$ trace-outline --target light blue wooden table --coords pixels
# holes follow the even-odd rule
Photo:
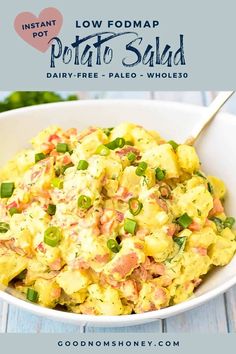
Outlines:
[[[53,333],[72,332],[70,333],[81,332],[154,332],[158,333],[167,332],[189,332],[208,333],[216,332],[220,333],[231,332],[236,332],[236,286],[225,294],[220,296],[204,305],[193,310],[166,320],[158,320],[149,324],[130,327],[116,328],[95,328],[88,326],[83,327],[65,324],[36,316],[0,301],[0,332],[17,333]],[[206,105],[211,101],[215,94],[214,92],[105,92],[79,92],[80,99],[97,98],[132,98],[164,100],[169,100],[189,103],[201,105]],[[226,110],[230,112],[236,113],[236,98],[234,98],[226,105]]]

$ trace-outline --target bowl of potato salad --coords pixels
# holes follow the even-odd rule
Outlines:
[[[68,322],[108,326],[132,325],[172,316],[197,306],[223,292],[236,283],[236,243],[234,226],[236,213],[236,196],[234,176],[236,169],[236,163],[232,153],[236,148],[234,133],[236,126],[235,116],[220,114],[210,128],[203,134],[195,146],[183,144],[195,123],[202,119],[205,108],[168,102],[96,100],[90,101],[49,104],[15,110],[0,115],[0,139],[1,143],[0,176],[0,298],[40,315]]]

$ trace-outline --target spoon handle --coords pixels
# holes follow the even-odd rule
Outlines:
[[[224,91],[220,93],[219,93],[209,106],[207,108],[205,113],[205,117],[194,127],[191,136],[187,139],[186,143],[192,145],[194,144],[202,132],[208,125],[213,119],[222,107],[234,93],[234,91]]]

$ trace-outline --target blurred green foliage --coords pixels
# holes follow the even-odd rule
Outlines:
[[[9,110],[27,106],[38,105],[36,104],[48,103],[66,101],[76,100],[79,98],[75,95],[70,95],[66,98],[62,98],[58,93],[46,91],[41,91],[43,92],[38,91],[34,92],[35,91],[15,91],[17,92],[13,92],[8,96],[1,102],[0,103],[0,112],[8,111]]]

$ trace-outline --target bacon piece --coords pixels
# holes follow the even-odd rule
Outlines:
[[[55,145],[51,143],[46,143],[42,144],[42,152],[46,154],[50,153],[55,147]]]
[[[66,130],[63,134],[66,138],[69,138],[73,135],[77,135],[78,133],[77,129],[75,128],[70,128]]]
[[[106,208],[108,209],[104,209],[103,215],[101,216],[100,221],[100,229],[102,234],[107,234],[111,233],[112,229],[113,229],[117,226],[119,221],[118,218],[123,218],[123,214],[116,211],[116,210]],[[120,214],[117,214],[118,213]]]
[[[61,295],[61,288],[54,288],[51,292],[51,296],[54,298],[58,299]]]
[[[153,275],[161,275],[161,276],[165,274],[166,270],[166,268],[164,264],[155,262],[155,260],[150,257],[147,257],[145,261],[142,266]]]
[[[123,255],[118,259],[113,269],[112,268],[112,273],[119,273],[122,278],[126,277],[130,272],[138,266],[138,258],[135,252],[131,252],[131,253]]]
[[[138,156],[139,154],[140,156],[140,151],[134,147],[132,146],[128,146],[124,148],[117,151],[116,150],[116,154],[120,156],[121,157],[125,156],[126,155],[131,152],[132,153],[133,153]]]
[[[224,212],[224,208],[219,198],[214,198],[213,201],[213,208],[210,210],[209,215],[209,216],[213,216]]]
[[[42,241],[41,244],[40,242],[36,248],[36,250],[37,250],[45,254],[46,252],[46,250]]]
[[[134,270],[131,275],[130,278],[138,281],[137,286],[138,284],[139,291],[141,287],[141,281],[147,282],[145,281],[150,280],[152,279],[152,275],[141,265],[141,266],[135,269]]]
[[[128,280],[118,283],[118,286],[114,287],[117,288],[123,293],[125,299],[129,300],[127,301],[137,302],[138,298],[138,288],[136,283],[135,280],[129,279]]]
[[[127,188],[121,186],[117,191],[116,196],[115,194],[114,198],[125,202],[129,202],[127,201],[134,195],[130,192],[129,192]]]
[[[79,134],[78,139],[79,141],[83,139],[85,137],[96,131],[98,129],[95,127],[89,127],[89,128],[83,131]]]
[[[88,262],[81,258],[80,259],[76,259],[71,262],[70,263],[70,267],[74,270],[78,269],[82,269],[86,270],[90,268],[90,266]]]
[[[50,264],[49,263],[49,268],[54,271],[60,270],[62,268],[62,264],[61,260],[62,262],[61,258],[57,258],[55,261]]]
[[[6,207],[8,210],[12,208],[17,208],[18,206],[17,202],[15,201],[13,202],[6,206]]]
[[[148,229],[144,228],[139,228],[137,232],[136,231],[136,235],[139,239],[143,240],[145,239],[145,235],[146,236],[150,233]]]
[[[8,240],[0,240],[0,248],[1,246],[6,248],[6,249],[14,251],[16,253],[21,256],[25,256],[26,254],[26,252],[22,249],[20,247],[16,247],[15,244],[15,240],[16,239],[12,238]]]
[[[194,247],[193,250],[194,252],[202,256],[206,256],[207,254],[207,249],[203,247]]]
[[[160,287],[156,289],[154,293],[154,300],[157,300],[162,302],[160,303],[165,303],[167,300],[167,295],[164,289]]]
[[[57,134],[51,134],[48,139],[48,142],[55,144],[54,145],[58,143],[61,139]]]
[[[155,193],[151,193],[153,194],[150,194],[150,198],[154,199],[159,206],[165,211],[168,212],[168,207],[166,201],[165,201],[161,198],[159,198]]]
[[[158,198],[159,199],[156,199],[157,204],[165,211],[168,212],[168,207],[166,202],[162,199]]]
[[[189,225],[188,229],[189,227],[189,230],[194,231],[200,231],[201,227],[202,226],[198,223],[194,221],[191,221],[193,222]]]
[[[124,219],[124,214],[121,212],[116,210],[116,217],[119,222],[122,222]]]
[[[62,163],[65,165],[70,164],[72,161],[70,157],[71,156],[65,155],[63,158]]]
[[[109,261],[110,257],[111,256],[107,253],[108,254],[101,255],[97,255],[95,256],[95,260],[100,263],[107,263]]]
[[[178,225],[174,223],[172,223],[168,226],[167,233],[170,237],[173,237],[178,230]]]
[[[207,218],[206,218],[205,222],[205,226],[211,226],[212,222],[212,221]]]

